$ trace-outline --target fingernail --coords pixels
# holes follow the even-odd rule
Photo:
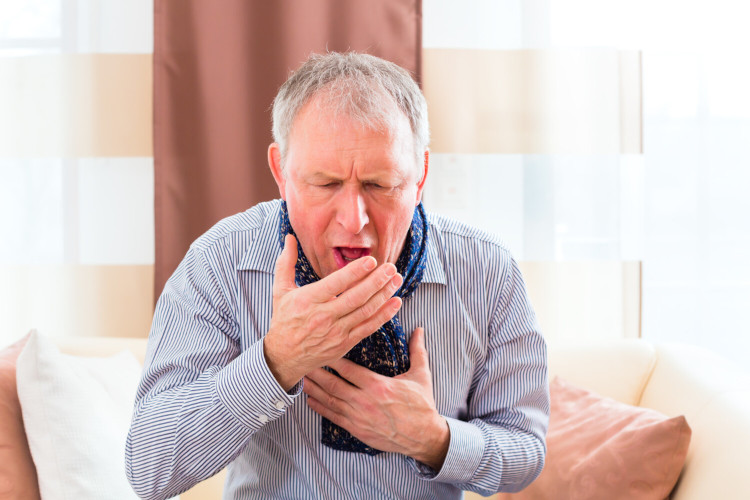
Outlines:
[[[397,270],[395,266],[391,265],[390,265],[386,267],[386,276],[389,277],[393,276],[396,274]]]
[[[396,287],[400,286],[403,280],[403,279],[400,274],[396,274],[391,280],[391,284],[395,287]]]
[[[366,257],[365,259],[364,266],[365,270],[369,271],[373,270],[376,266],[377,263],[375,259]]]

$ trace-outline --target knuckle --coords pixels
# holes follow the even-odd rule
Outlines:
[[[334,410],[338,410],[338,404],[337,400],[334,396],[330,395],[326,395],[325,402],[326,406]]]
[[[387,285],[390,281],[392,277],[391,275],[387,274],[388,273],[384,271],[380,273],[379,274],[379,275],[376,282],[378,286],[378,288],[382,288]]]
[[[374,333],[378,329],[380,325],[375,325],[375,322],[370,321],[361,324],[350,333],[349,337],[353,343],[352,347],[358,342],[362,339]]]
[[[343,380],[338,377],[334,377],[331,382],[329,388],[332,394],[333,393],[340,393],[340,392],[342,388],[342,381]]]
[[[376,314],[379,308],[377,304],[370,301],[362,306],[360,309],[360,313],[363,318],[370,318]]]
[[[340,337],[345,336],[346,332],[343,326],[340,322],[335,322],[330,326],[329,331],[330,335],[334,337]]]
[[[376,328],[379,328],[383,324],[390,320],[394,316],[396,311],[388,307],[382,307],[374,317],[374,322],[377,323]]]
[[[343,304],[347,311],[348,310],[353,310],[357,308],[360,304],[357,302],[359,302],[356,297],[355,297],[351,294],[347,294],[342,297],[343,299]]]
[[[330,323],[328,314],[322,311],[317,310],[313,312],[308,316],[307,323],[310,329],[315,330],[323,329],[327,329]]]
[[[319,282],[325,286],[324,290],[330,291],[335,290],[341,287],[344,283],[344,278],[338,271],[324,278]]]

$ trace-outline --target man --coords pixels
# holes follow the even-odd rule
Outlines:
[[[156,308],[145,366],[126,449],[128,478],[143,498],[167,498],[228,467],[225,498],[460,498],[462,488],[483,493],[520,490],[542,471],[548,413],[546,350],[517,267],[506,249],[487,234],[442,217],[426,215],[420,202],[429,165],[426,102],[413,80],[398,66],[366,54],[330,54],[311,57],[280,89],[273,108],[274,143],[269,147],[268,160],[282,197],[223,220],[195,242],[165,288]]]

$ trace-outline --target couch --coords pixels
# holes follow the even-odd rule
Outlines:
[[[595,344],[550,346],[549,355],[550,376],[560,376],[569,382],[628,404],[654,409],[668,416],[684,415],[693,431],[685,464],[671,498],[675,500],[750,499],[750,481],[745,481],[750,465],[745,453],[750,447],[750,376],[744,367],[737,366],[706,350],[687,345],[654,343],[634,339]],[[105,339],[66,338],[55,341],[63,352],[86,356],[104,356],[127,348],[142,362],[146,346],[145,340],[127,339]],[[181,495],[183,500],[219,499],[224,477],[222,472]],[[472,493],[466,493],[466,499],[482,498]]]

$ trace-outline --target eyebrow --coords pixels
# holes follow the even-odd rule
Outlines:
[[[399,185],[403,180],[402,176],[383,173],[380,174],[376,173],[375,174],[366,176],[359,180],[362,182],[370,182]],[[319,171],[310,174],[306,177],[308,181],[316,182],[329,181],[340,181],[345,180],[335,174]]]
[[[307,179],[314,182],[316,181],[320,182],[321,181],[330,181],[335,180],[337,181],[342,180],[341,178],[331,174],[323,172],[316,172],[307,176]]]

